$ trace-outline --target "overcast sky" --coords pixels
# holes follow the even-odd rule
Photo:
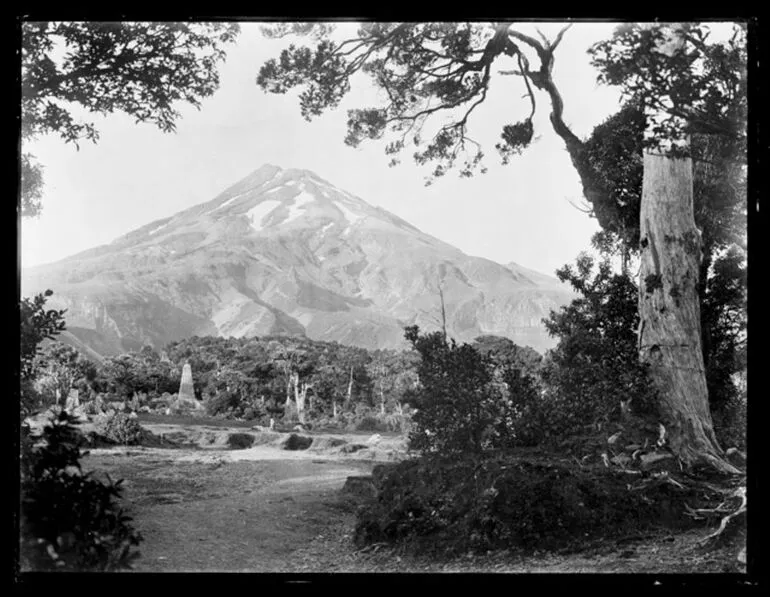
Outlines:
[[[214,96],[203,101],[200,111],[182,104],[176,133],[165,134],[148,124],[137,125],[127,116],[92,117],[101,135],[98,144],[82,143],[79,151],[52,135],[25,145],[46,168],[42,216],[22,221],[22,262],[25,267],[55,260],[110,241],[136,228],[208,200],[265,163],[312,170],[331,183],[393,213],[467,253],[505,263],[511,261],[550,274],[589,247],[590,237],[598,228],[596,221],[569,204],[582,202],[582,189],[562,142],[551,130],[548,118],[550,107],[546,97],[539,96],[535,133],[540,139],[505,167],[494,149],[503,125],[520,119],[529,109],[518,77],[493,77],[488,100],[469,118],[469,133],[484,145],[489,173],[462,180],[452,172],[426,188],[423,183],[429,168],[414,166],[407,151],[401,165],[390,169],[381,144],[366,142],[356,149],[344,145],[346,109],[368,105],[375,92],[363,78],[340,107],[309,123],[300,116],[296,95],[267,95],[254,83],[259,67],[294,39],[266,39],[256,23],[244,23],[237,45],[230,48],[226,62],[221,68],[221,87]],[[585,23],[570,28],[557,52],[554,75],[565,101],[565,120],[581,138],[619,108],[618,90],[599,86],[585,50],[593,43],[610,35],[614,25],[607,23]],[[542,24],[547,35],[559,29],[559,24]]]

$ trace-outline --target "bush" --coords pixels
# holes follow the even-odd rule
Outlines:
[[[305,436],[301,436],[293,433],[282,443],[282,448],[286,450],[304,450],[310,447],[313,441],[313,438]]]
[[[385,421],[376,416],[368,415],[359,420],[355,425],[355,429],[358,431],[376,431],[380,432],[384,431],[388,431],[388,427]]]
[[[747,414],[746,395],[744,394],[731,400],[718,411],[713,412],[714,431],[723,449],[735,447],[741,450],[746,450],[746,444]]]
[[[517,396],[511,393],[521,391],[525,382],[521,380],[509,388],[492,359],[468,344],[458,345],[453,339],[449,342],[438,332],[420,336],[417,326],[406,328],[406,337],[421,356],[418,368],[419,387],[408,391],[405,398],[415,409],[409,436],[410,448],[436,454],[465,453],[469,452],[480,453],[485,450],[512,446],[517,443],[515,426],[521,417],[521,409],[517,409]],[[526,378],[528,384],[533,383]]]
[[[109,441],[120,444],[127,445],[135,445],[140,443],[143,431],[141,426],[136,419],[125,413],[121,412],[113,412],[98,417],[96,422],[97,432]]]
[[[246,433],[231,433],[228,437],[228,446],[232,449],[244,449],[252,447],[254,443],[255,439],[253,435]]]
[[[79,461],[81,456],[80,447],[84,441],[76,426],[76,421],[63,411],[53,419],[51,425],[44,427],[40,437],[33,436],[28,426],[22,426],[21,537],[22,567],[38,570],[109,571],[131,568],[131,562],[140,554],[134,549],[143,538],[131,527],[129,517],[125,515],[116,500],[120,497],[121,481],[103,483],[82,472]]]
[[[591,538],[686,521],[683,495],[672,499],[670,484],[657,486],[652,497],[627,490],[628,479],[622,474],[604,468],[586,469],[558,462],[505,456],[483,458],[422,458],[376,467],[373,476],[378,498],[359,510],[354,539],[359,546],[373,542],[415,542],[423,547],[440,543],[454,550],[507,548],[552,548],[579,543]]]
[[[83,413],[87,415],[98,415],[102,412],[96,400],[90,400],[82,403]]]
[[[547,391],[543,399],[545,436],[560,436],[579,433],[587,426],[608,423],[621,415],[621,401],[635,414],[642,416],[655,415],[657,400],[646,366],[639,362],[636,331],[639,324],[638,305],[638,288],[629,276],[614,273],[608,259],[601,260],[594,274],[595,260],[587,254],[581,254],[574,267],[566,266],[557,272],[558,279],[570,283],[581,296],[543,320],[549,333],[559,339],[557,346],[550,352],[542,371],[542,377]]]

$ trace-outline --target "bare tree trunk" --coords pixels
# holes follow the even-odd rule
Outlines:
[[[299,377],[298,373],[294,372],[291,377],[291,381],[293,386],[295,403],[296,408],[298,417],[301,421],[300,407],[301,408],[300,402],[299,381]]]
[[[337,413],[338,415],[337,409],[337,405],[336,400],[333,396],[332,400],[333,414],[333,418],[337,419]]]
[[[308,387],[309,387],[307,383],[303,383],[301,391],[297,391],[297,387],[295,384],[296,399],[297,409],[299,422],[304,425],[306,421],[305,414],[305,402],[307,394]]]
[[[353,368],[354,368],[351,364],[350,371],[349,383],[348,386],[346,399],[345,403],[347,407],[350,403],[352,398],[353,376]]]
[[[297,387],[295,384],[296,402],[299,422],[304,425],[306,421],[306,413],[305,404],[308,390],[312,388],[312,384],[306,382],[302,384],[302,390],[297,392]],[[311,410],[312,408],[312,392],[311,394]]]
[[[289,372],[286,379],[286,394],[285,409],[289,408],[291,404],[291,387],[293,376],[293,374]]]
[[[442,331],[444,342],[446,342],[447,338],[446,320],[445,303],[444,299],[443,290],[440,283],[438,289],[440,298],[441,306]]]
[[[671,148],[664,146],[659,149],[649,149],[644,152],[640,226],[641,261],[639,291],[639,349],[640,359],[650,365],[650,373],[658,391],[660,412],[672,451],[686,464],[707,463],[724,472],[738,472],[725,459],[715,436],[709,407],[701,338],[700,305],[698,291],[701,256],[701,235],[694,222],[692,160],[688,157],[671,157],[663,152]],[[673,52],[684,42],[675,29],[666,44],[658,51]],[[647,115],[648,132],[656,122],[656,114],[650,111]]]

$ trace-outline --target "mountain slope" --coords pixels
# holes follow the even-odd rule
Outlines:
[[[539,320],[573,296],[559,281],[514,264],[503,265],[469,255],[423,232],[398,217],[330,184],[311,172],[265,165],[209,201],[139,228],[110,243],[22,273],[22,286],[25,296],[49,287],[55,291],[50,304],[66,309],[70,334],[100,354],[113,354],[150,344],[158,348],[170,341],[193,335],[247,336],[285,333],[367,347],[403,347],[403,326],[415,324],[427,329],[438,328],[440,283],[446,304],[448,332],[459,340],[469,340],[481,334],[500,334],[541,351],[553,345]]]

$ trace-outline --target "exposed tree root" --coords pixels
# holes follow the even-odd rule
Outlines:
[[[719,538],[727,527],[730,521],[747,512],[747,500],[746,485],[734,489],[724,501],[714,508],[706,508],[694,509],[687,507],[688,514],[694,518],[699,519],[709,518],[715,516],[722,516],[719,528],[713,533],[704,538],[701,544],[705,545]],[[736,500],[741,500],[737,505]]]

